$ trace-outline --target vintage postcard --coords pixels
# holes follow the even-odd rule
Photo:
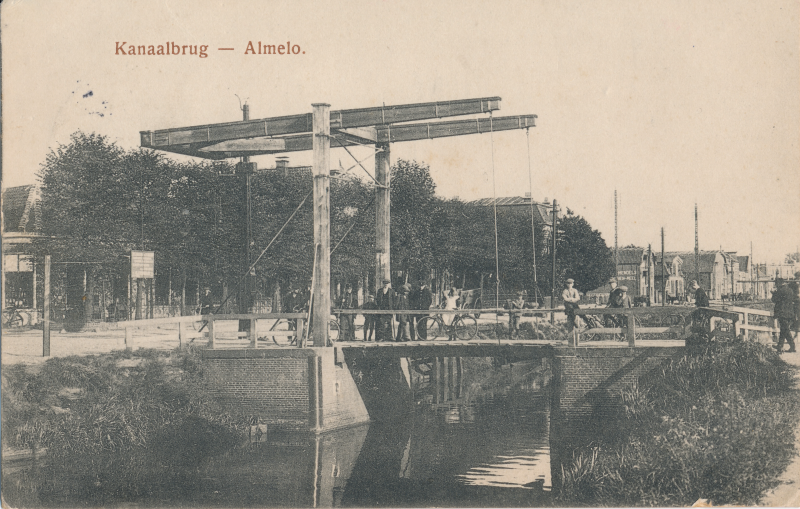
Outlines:
[[[800,316],[800,6],[795,1],[441,1],[71,0],[9,0],[0,5],[2,160],[2,507],[280,507],[797,506],[800,502],[800,356],[794,351]]]

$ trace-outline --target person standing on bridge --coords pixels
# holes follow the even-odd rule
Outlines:
[[[211,292],[209,288],[205,288],[204,294],[201,298],[200,305],[200,311],[201,315],[206,315],[211,314],[213,306],[213,300],[211,296]]]
[[[617,308],[621,307],[621,296],[622,292],[617,285],[616,277],[609,280],[609,285],[611,289],[606,308]],[[604,315],[605,327],[620,327],[620,321],[613,315]]]
[[[391,287],[391,280],[387,278],[383,280],[383,288],[377,291],[376,300],[378,309],[390,311],[394,309],[396,295],[394,291]],[[376,336],[376,341],[389,341],[393,340],[392,313],[377,315],[377,319],[376,323],[377,327]]]
[[[374,333],[377,341],[376,324],[378,315],[374,314],[364,314],[364,342],[371,341]],[[363,304],[362,309],[365,310],[377,310],[378,308],[374,295],[370,294],[367,297],[367,301]]]
[[[562,299],[564,302],[568,331],[572,332],[576,325],[576,316],[575,311],[580,309],[578,303],[580,300],[580,293],[573,286],[575,281],[571,278],[566,280],[566,286],[562,293]]]
[[[345,341],[352,341],[355,339],[354,328],[354,314],[340,314],[339,319],[342,331],[342,339]],[[337,303],[339,308],[345,310],[355,309],[357,306],[357,297],[352,293],[352,284],[348,283],[345,286],[345,290]]]
[[[519,325],[522,314],[521,312],[515,312],[515,310],[521,310],[525,307],[524,292],[520,290],[516,292],[516,298],[508,302],[509,316],[509,331],[511,339],[516,338],[519,334]]]
[[[407,314],[397,314],[398,328],[396,340],[399,342],[411,340],[410,331],[410,325],[411,315]],[[400,311],[405,311],[410,310],[408,295],[411,289],[411,284],[405,283],[398,288],[395,310]]]
[[[433,302],[431,289],[426,284],[423,280],[419,285],[419,289],[414,291],[410,299],[410,304],[413,309],[424,311],[429,310]],[[413,315],[414,323],[412,333],[412,340],[419,337],[419,340],[427,340],[427,330],[423,327],[419,327],[422,323],[423,318],[428,315],[423,314]]]
[[[788,343],[790,348],[787,352],[792,353],[796,351],[794,340],[791,333],[791,328],[796,318],[797,310],[797,306],[795,302],[795,295],[791,288],[780,278],[776,278],[775,284],[777,288],[773,293],[771,299],[774,304],[774,315],[779,323],[780,331],[778,343],[775,347],[778,353],[782,353],[784,341]]]

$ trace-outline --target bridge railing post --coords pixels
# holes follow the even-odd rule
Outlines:
[[[207,315],[207,321],[208,337],[209,339],[208,344],[209,348],[214,349],[215,347],[215,333],[214,320],[213,315]]]
[[[631,312],[625,312],[626,320],[626,336],[629,347],[634,348],[635,346],[635,336],[636,332],[635,315]]]

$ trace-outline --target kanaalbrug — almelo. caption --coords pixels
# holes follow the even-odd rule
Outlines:
[[[115,55],[138,55],[165,56],[170,55],[179,56],[188,55],[206,59],[209,55],[209,45],[186,44],[184,45],[169,41],[162,44],[153,44],[147,45],[124,42],[115,42]],[[255,44],[249,40],[244,50],[244,55],[292,55],[305,54],[301,47],[288,41],[284,44],[265,44],[259,41]],[[220,47],[217,51],[237,51],[232,47]]]

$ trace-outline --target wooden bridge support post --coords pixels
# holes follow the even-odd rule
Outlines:
[[[314,347],[326,347],[328,340],[331,305],[330,284],[330,126],[330,104],[316,103],[313,108],[313,185],[314,243],[319,249],[314,272],[313,321],[311,333]]]
[[[636,332],[635,315],[631,313],[625,313],[627,325],[626,330],[626,336],[628,343],[628,347],[635,348],[635,336]]]
[[[382,287],[382,280],[391,278],[390,251],[390,184],[391,180],[390,171],[390,145],[386,143],[376,144],[376,149],[381,151],[376,153],[375,162],[375,177],[380,187],[376,187],[376,262],[375,293]]]
[[[214,324],[213,315],[207,315],[207,321],[208,339],[209,337],[208,344],[209,348],[214,349],[215,347],[215,329]]]

